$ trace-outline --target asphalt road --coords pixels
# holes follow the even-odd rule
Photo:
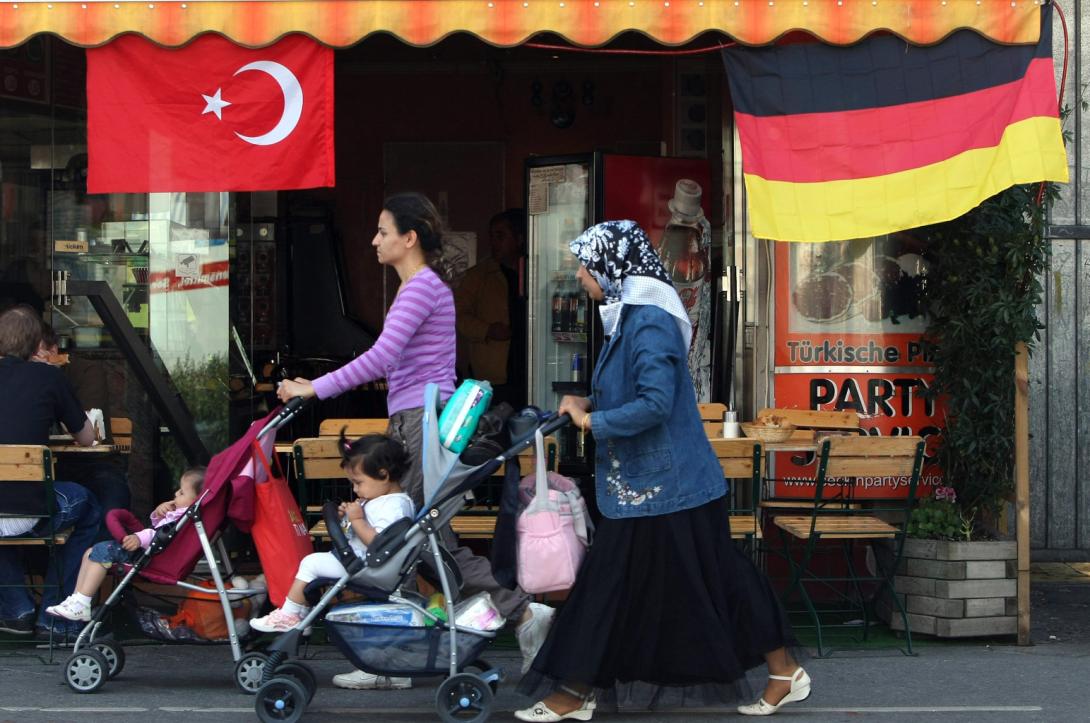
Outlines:
[[[920,718],[921,713],[936,721],[1090,721],[1082,690],[1090,675],[1090,585],[1035,584],[1034,646],[977,642],[918,644],[919,656],[907,657],[896,651],[846,652],[806,663],[815,685],[811,699],[780,712],[790,720],[855,721],[861,717],[894,721]],[[227,647],[135,645],[126,648],[129,657],[123,673],[94,695],[76,695],[62,682],[60,668],[23,657],[0,657],[0,721],[111,721],[147,723],[256,720],[252,699],[236,692],[231,682],[232,665]],[[322,646],[310,662],[319,677],[319,689],[302,721],[434,721],[434,695],[439,679],[417,679],[411,691],[345,691],[331,687],[328,678],[349,668],[334,648]],[[596,714],[596,721],[719,721],[734,711],[730,707]],[[495,651],[488,659],[513,673],[501,687],[493,720],[512,720],[511,711],[528,703],[513,691],[519,662],[515,651]],[[762,671],[753,671],[750,683],[759,691]]]

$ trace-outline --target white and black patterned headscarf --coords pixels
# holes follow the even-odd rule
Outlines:
[[[675,317],[687,350],[691,339],[691,323],[678,295],[643,229],[634,220],[605,221],[591,227],[570,243],[570,249],[601,287],[605,297],[603,304],[599,306],[605,334],[610,335],[615,331],[623,305],[651,305],[660,307]]]

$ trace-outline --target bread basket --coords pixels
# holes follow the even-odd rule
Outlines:
[[[775,443],[784,442],[790,439],[795,430],[793,425],[788,424],[777,427],[755,424],[751,422],[749,423],[742,423],[741,427],[746,437],[758,440],[763,443]]]

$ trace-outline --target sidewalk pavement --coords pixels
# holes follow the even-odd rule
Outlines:
[[[1034,583],[1033,646],[1017,647],[1012,640],[951,642],[917,639],[918,656],[909,658],[894,650],[837,653],[830,658],[806,662],[815,684],[811,699],[780,712],[789,720],[854,721],[862,717],[894,721],[918,720],[921,713],[936,721],[1071,721],[1088,719],[1086,704],[1080,693],[1090,677],[1090,584],[1065,580]],[[236,692],[231,682],[232,664],[227,646],[128,645],[126,670],[97,693],[80,697],[62,683],[60,667],[24,658],[0,657],[0,721],[59,722],[113,721],[143,723],[152,718],[156,723],[254,720],[253,699]],[[330,676],[350,668],[333,647],[316,646],[316,656],[308,662],[319,676],[319,689],[302,721],[433,721],[436,679],[417,679],[411,691],[346,691],[331,687]],[[515,650],[495,650],[486,657],[509,672],[508,679],[500,688],[494,721],[514,720],[510,712],[529,703],[514,692],[520,658]],[[595,715],[600,721],[721,721],[734,707]],[[750,681],[755,690],[761,689],[763,671],[752,671]]]

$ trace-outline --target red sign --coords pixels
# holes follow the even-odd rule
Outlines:
[[[909,236],[899,235],[837,243],[776,243],[775,376],[774,387],[775,407],[831,411],[852,411],[859,415],[862,427],[869,435],[920,436],[929,441],[918,496],[927,496],[942,480],[930,441],[936,441],[944,423],[941,402],[928,394],[932,384],[930,344],[920,339],[927,325],[916,304],[926,266]],[[816,461],[813,454],[783,453],[775,455],[776,497],[813,498]],[[854,496],[861,498],[889,497],[898,493],[907,494],[908,478],[872,478],[855,480]]]
[[[148,280],[149,293],[165,293],[198,290],[227,286],[230,280],[229,273],[229,262],[225,260],[201,264],[199,273],[194,275],[180,275],[174,270],[150,274]]]
[[[88,189],[89,193],[282,190],[334,185],[333,50],[302,35],[291,35],[265,49],[245,49],[218,35],[203,35],[181,49],[162,48],[139,36],[128,35],[87,51],[88,135]]]

